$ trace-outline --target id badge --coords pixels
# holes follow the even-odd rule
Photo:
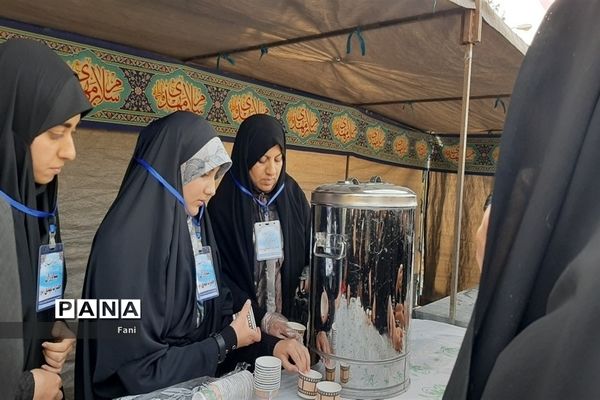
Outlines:
[[[63,243],[57,243],[51,246],[47,245],[40,246],[39,253],[37,296],[37,312],[43,311],[54,306],[56,299],[61,299],[63,294],[64,262]]]
[[[254,224],[255,244],[255,252],[257,261],[269,260],[283,258],[283,248],[281,228],[278,219],[273,221],[265,222],[258,222]]]
[[[195,260],[197,296],[197,301],[202,302],[217,297],[219,293],[212,257],[210,246],[204,246],[199,253],[195,254]]]

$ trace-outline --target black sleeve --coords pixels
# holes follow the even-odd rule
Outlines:
[[[219,294],[222,319],[221,324],[221,329],[225,329],[232,321],[232,315],[235,313],[234,308],[234,301],[233,294],[229,286],[229,280],[227,280],[220,266],[222,266],[222,257],[217,245],[212,242],[213,256],[215,259],[215,265],[220,267],[216,269],[219,288]],[[211,235],[215,235],[213,233],[211,229]]]
[[[273,353],[275,346],[281,339],[275,337],[264,333],[262,333],[262,337],[260,342],[238,349],[232,352],[224,364],[224,370],[232,370],[238,362],[245,362],[253,365],[256,359],[257,358],[262,356],[273,355]]]
[[[229,325],[223,329],[220,333],[224,340],[225,344],[225,350],[228,355],[231,351],[233,351],[237,346],[237,336],[234,329]]]
[[[170,346],[156,341],[147,336],[143,338],[148,341],[148,350],[155,348],[141,358],[128,362],[117,370],[118,377],[129,393],[143,393],[169,386],[176,382],[182,382],[200,376],[215,376],[220,352],[219,345],[213,337],[208,337],[201,341],[182,346]],[[225,282],[221,281],[219,287],[221,300],[220,304],[222,316],[220,333],[224,341],[227,354],[231,354],[237,345],[237,338],[234,329],[229,325],[232,319],[233,305],[233,292]],[[215,245],[213,255],[219,263],[222,256]],[[143,376],[140,371],[148,371]]]
[[[224,302],[224,307],[229,307],[231,311],[228,313],[231,315],[240,311],[247,300],[253,298],[245,290],[241,289],[239,285],[232,279],[231,280],[225,270],[227,267],[227,255],[221,256],[219,251],[219,262],[222,268],[221,273],[222,282],[221,285],[224,291],[227,295],[228,300]],[[265,312],[261,311],[256,301],[252,300],[252,306],[257,324],[260,327],[260,322],[264,316]],[[222,315],[226,315],[228,310],[224,310]],[[231,321],[231,319],[227,323],[228,325]]]
[[[33,374],[29,371],[25,371],[20,377],[17,383],[17,386],[15,394],[15,400],[29,400],[33,399],[35,386],[35,382],[33,376]]]
[[[239,312],[242,308],[246,300],[251,299],[251,296],[243,290],[232,280],[227,277],[227,274],[223,274],[224,280],[230,291],[232,295],[233,303],[233,313]],[[267,312],[261,309],[256,301],[252,300],[252,306],[256,322],[259,327],[263,317]]]
[[[311,238],[311,208],[304,192],[298,183],[292,177],[288,175],[289,185],[292,188],[293,202],[295,206],[297,215],[299,219],[299,222],[303,224],[302,229],[304,236],[304,266],[308,266],[310,262],[310,256],[311,250],[310,246]]]
[[[124,388],[130,393],[145,393],[172,385],[175,382],[182,382],[200,376],[214,376],[217,368],[219,351],[217,343],[211,336],[204,340],[184,346],[167,346],[155,352],[149,354],[137,360],[128,363],[119,367],[116,373]],[[140,371],[147,372],[140,375]]]
[[[223,274],[224,281],[230,292],[232,296],[233,309],[233,313],[240,312],[246,300],[251,299],[251,297],[234,282],[230,279],[228,279],[226,274]],[[256,323],[259,328],[262,320],[267,311],[261,309],[256,301],[252,300],[252,307],[254,314]]]

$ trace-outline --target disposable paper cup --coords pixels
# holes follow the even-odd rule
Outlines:
[[[309,370],[306,374],[302,373],[298,373],[298,387],[297,394],[301,397],[307,399],[315,399],[317,391],[316,387],[317,383],[321,381],[323,375],[317,371],[313,370]]]

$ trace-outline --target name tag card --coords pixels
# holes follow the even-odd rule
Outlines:
[[[254,224],[255,244],[255,252],[257,261],[269,260],[283,258],[283,243],[280,222],[276,219],[275,221],[263,222],[258,222]]]
[[[37,313],[53,307],[56,299],[61,299],[63,292],[64,264],[63,244],[59,243],[52,245],[44,245],[40,246],[39,253],[37,296]]]
[[[212,257],[210,246],[205,246],[199,253],[195,255],[196,273],[197,301],[202,302],[217,297],[219,293]]]

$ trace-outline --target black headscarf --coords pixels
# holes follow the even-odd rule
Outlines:
[[[232,152],[232,167],[219,186],[216,194],[209,204],[211,215],[219,222],[214,228],[216,238],[220,245],[225,279],[233,294],[234,304],[234,312],[240,310],[247,298],[251,299],[258,325],[266,311],[258,307],[253,277],[255,261],[255,253],[253,239],[253,199],[242,192],[235,184],[231,175],[242,185],[249,190],[253,190],[249,170],[269,149],[276,145],[280,146],[284,155],[286,150],[285,133],[281,124],[273,117],[259,113],[246,119],[239,127]],[[310,211],[308,203],[301,189],[295,180],[285,172],[285,155],[284,162],[280,176],[272,192],[275,193],[285,182],[285,188],[275,201],[284,239],[284,260],[281,272],[282,314],[289,318],[291,314],[294,297],[294,291],[298,284],[303,267],[309,263]]]
[[[502,151],[496,176],[492,211],[479,294],[473,316],[444,398],[449,399],[533,399],[600,398],[600,347],[597,342],[600,319],[600,187],[598,183],[598,166],[600,143],[600,51],[598,47],[600,4],[598,0],[558,0],[550,9],[525,58],[514,90],[501,145]]]
[[[99,321],[95,324],[80,322],[76,369],[76,394],[78,399],[109,398],[148,392],[196,377],[216,374],[218,349],[216,343],[209,335],[219,331],[231,321],[231,298],[229,290],[220,284],[219,254],[214,239],[208,214],[204,213],[201,224],[203,246],[210,246],[219,288],[219,297],[204,302],[204,318],[197,328],[197,320],[195,264],[185,207],[144,168],[136,162],[135,158],[144,159],[174,188],[182,194],[182,181],[180,167],[217,135],[205,119],[188,112],[177,112],[154,122],[140,132],[134,153],[117,196],[97,232],[91,249],[82,298],[119,299],[141,299],[142,319],[128,323],[124,320],[111,322]],[[125,336],[116,334],[118,325],[136,326],[136,334]]]
[[[64,61],[43,43],[20,39],[7,41],[0,46],[0,189],[15,200],[33,209],[49,212],[54,209],[57,199],[57,177],[47,185],[35,185],[30,146],[37,136],[53,127],[61,124],[76,115],[88,112],[92,108],[83,92],[76,76]],[[13,217],[19,272],[24,329],[24,371],[39,367],[44,363],[41,341],[50,337],[49,324],[40,323],[54,321],[54,310],[50,309],[36,314],[38,271],[38,252],[41,244],[47,244],[49,221],[27,215],[13,208]],[[60,226],[57,218],[57,241],[60,241]]]

